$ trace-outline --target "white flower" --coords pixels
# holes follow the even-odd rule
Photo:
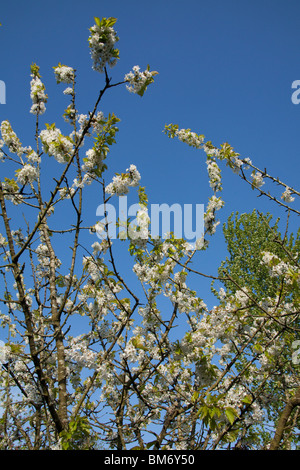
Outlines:
[[[292,202],[296,199],[295,198],[291,196],[291,191],[289,187],[286,187],[286,189],[283,193],[281,197],[281,199],[282,199],[286,202]]]
[[[13,131],[9,121],[6,120],[1,122],[1,132],[4,143],[8,148],[10,152],[15,153],[19,156],[22,155],[23,151],[21,143],[14,131]]]
[[[202,237],[197,239],[195,243],[195,249],[198,250],[205,250],[208,246],[208,241],[206,240],[205,239],[203,235]]]
[[[189,129],[180,129],[182,130],[177,130],[175,134],[179,140],[183,142],[188,144],[190,146],[197,148],[202,148],[202,145],[204,140],[204,136],[200,135],[198,135],[194,132],[193,132]]]
[[[4,236],[0,233],[0,246],[6,244],[6,240]]]
[[[32,78],[33,77],[30,83],[31,89],[30,96],[32,100],[32,106],[30,110],[31,114],[42,114],[44,113],[46,109],[45,104],[47,101],[47,96],[45,93],[45,86],[42,82],[39,76],[31,74]]]
[[[246,293],[240,290],[239,290],[235,292],[235,296],[236,300],[240,303],[242,307],[245,307],[247,305],[249,297],[248,296]],[[247,291],[246,287],[245,289],[244,287],[244,291]]]
[[[60,129],[56,128],[54,124],[49,126],[45,130],[41,131],[40,136],[45,152],[49,154],[50,156],[54,156],[57,161],[61,163],[67,162],[73,149],[73,142],[71,138],[62,135]]]
[[[57,83],[72,83],[74,79],[75,73],[73,68],[68,66],[63,65],[59,63],[57,67],[53,67],[54,69],[55,76]],[[73,90],[71,88],[67,88],[67,90],[71,90],[72,91],[68,94],[71,94]]]
[[[29,163],[37,163],[41,161],[41,159],[35,151],[29,147],[30,148],[26,149],[27,155],[27,159]]]
[[[264,185],[265,183],[264,184],[262,173],[258,172],[255,173],[254,170],[251,175],[252,177],[252,185],[257,188],[258,188]]]
[[[262,252],[263,256],[262,257],[262,262],[268,265],[269,265],[272,260],[274,256],[272,253],[268,252],[264,251],[266,252]]]
[[[3,341],[0,341],[0,364],[4,364],[4,363],[8,362],[11,354],[11,351],[9,347],[5,345]]]
[[[92,244],[93,252],[93,256],[95,256],[100,252],[102,251],[102,247],[100,243],[98,242],[96,242]]]
[[[219,295],[221,300],[224,300],[226,297],[226,293],[223,287],[222,286],[219,290]]]
[[[83,338],[83,335],[70,339],[69,346],[66,350],[66,357],[69,362],[72,368],[72,363],[75,363],[75,367],[82,367],[93,368],[97,367],[97,353],[89,349],[88,341]]]
[[[105,192],[111,194],[111,195],[115,194],[119,196],[127,194],[129,191],[129,186],[133,187],[138,186],[141,177],[135,165],[130,165],[130,168],[126,170],[126,173],[120,175],[114,176],[112,182],[105,188]]]
[[[245,170],[246,169],[248,169],[250,164],[251,166],[252,164],[252,162],[250,158],[248,157],[247,157],[243,159],[244,164],[246,162]]]
[[[219,167],[215,161],[210,159],[207,159],[207,168],[209,176],[210,184],[211,188],[215,191],[218,191],[222,189],[221,182],[221,171]]]
[[[23,185],[29,183],[31,183],[38,178],[38,172],[37,168],[29,164],[26,164],[22,169],[17,172],[17,179],[19,183]]]
[[[137,64],[131,72],[127,73],[124,78],[124,81],[129,82],[129,85],[126,85],[126,87],[129,91],[140,95],[141,96],[143,95],[148,85],[154,81],[153,77],[159,73],[155,71],[151,72],[149,67],[144,71],[140,73],[140,68]]]
[[[91,35],[88,39],[89,44],[91,51],[91,56],[93,60],[93,69],[96,71],[103,72],[107,64],[111,67],[115,66],[119,55],[118,56],[119,51],[116,49],[114,47],[119,38],[118,38],[116,33],[112,27],[116,20],[113,18],[103,18],[100,22],[99,18],[95,18],[96,24],[90,28]]]
[[[3,151],[1,149],[4,145],[4,141],[0,139],[0,161],[4,161],[5,159]]]
[[[216,229],[216,227],[220,224],[218,223],[220,222],[215,220],[215,210],[219,210],[223,207],[224,203],[224,201],[219,197],[218,199],[214,194],[209,200],[206,212],[204,215],[204,222],[205,228],[211,235],[215,233]]]
[[[82,179],[80,183],[76,177],[73,181],[73,185],[71,185],[75,188],[82,188],[86,185],[90,185],[91,184],[91,180],[89,175],[87,174],[85,174]]]
[[[150,223],[150,218],[148,214],[148,210],[146,206],[140,205],[140,209],[137,211],[136,216],[137,226],[134,226],[130,225],[129,230],[129,234],[131,239],[138,240],[147,240],[149,236],[149,232],[148,228]]]
[[[101,234],[102,236],[105,229],[105,224],[99,221],[90,229],[90,232],[91,234],[96,232],[99,237],[101,237]]]
[[[73,93],[73,89],[70,87],[68,87],[62,92],[66,95],[71,95]]]

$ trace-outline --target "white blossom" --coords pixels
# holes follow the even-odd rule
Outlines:
[[[135,165],[130,165],[130,168],[125,171],[128,173],[124,173],[120,175],[114,176],[112,182],[105,187],[105,192],[112,195],[115,194],[119,196],[127,194],[129,191],[129,187],[133,187],[138,186],[141,177]]]
[[[33,114],[37,114],[41,115],[42,113],[43,115],[46,110],[46,108],[45,104],[47,101],[48,96],[46,95],[45,91],[45,87],[38,75],[31,74],[32,78],[33,77],[30,83],[31,89],[30,96],[32,100],[32,105],[30,111]]]
[[[96,20],[96,24],[89,29],[91,34],[88,39],[91,55],[93,62],[93,69],[96,71],[103,72],[106,65],[110,67],[115,66],[118,58],[118,50],[114,48],[115,45],[119,38],[118,38],[116,33],[112,26],[115,22],[114,19],[110,18],[107,21],[105,18],[100,22],[98,18]]]
[[[264,185],[265,183],[264,184],[262,173],[258,171],[255,174],[254,170],[251,175],[252,177],[252,183],[254,187],[258,188]]]
[[[213,159],[208,159],[207,162],[207,168],[209,176],[210,185],[211,187],[214,191],[218,191],[222,189],[221,182],[221,171],[216,161],[212,160]]]
[[[175,132],[175,134],[178,138],[181,141],[188,144],[190,146],[192,146],[196,148],[202,148],[204,140],[204,136],[202,135],[198,135],[194,132],[193,132],[189,129],[180,129]]]
[[[17,181],[22,185],[29,183],[31,183],[35,180],[36,180],[38,176],[38,172],[37,168],[29,164],[26,164],[22,169],[17,172]]]
[[[282,199],[286,202],[292,202],[296,199],[293,197],[292,197],[290,188],[288,187],[286,187],[286,189],[282,194],[281,199]]]
[[[40,132],[40,138],[42,142],[44,150],[47,153],[51,156],[54,156],[57,161],[61,163],[64,163],[68,161],[72,153],[74,144],[71,138],[62,135],[60,129],[56,128],[54,124],[45,129]]]
[[[74,90],[70,87],[67,87],[63,92],[63,94],[68,95],[72,95],[73,91]]]
[[[21,156],[23,152],[23,149],[20,141],[14,131],[13,131],[11,126],[8,120],[6,120],[1,122],[1,132],[4,144],[7,146],[10,152],[15,153],[19,156]]]
[[[154,81],[153,77],[159,72],[154,71],[150,71],[149,65],[145,71],[141,72],[140,67],[136,64],[131,72],[127,73],[124,78],[124,81],[130,83],[126,87],[130,92],[138,94],[141,96],[143,95],[148,85]]]
[[[75,73],[73,68],[65,65],[60,64],[56,67],[53,67],[54,69],[55,76],[57,83],[64,83],[69,84],[67,83],[72,83],[74,79]],[[72,88],[67,88],[68,92],[68,93],[65,94],[70,94],[73,92]]]

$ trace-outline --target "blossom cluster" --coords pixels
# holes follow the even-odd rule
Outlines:
[[[69,369],[88,368],[95,368],[97,361],[97,353],[93,351],[89,347],[88,341],[83,335],[79,335],[81,336],[70,338],[68,346],[66,349],[66,360],[68,361]]]
[[[36,255],[38,260],[38,263],[36,267],[36,271],[37,275],[41,278],[49,276],[50,272],[50,255],[48,247],[48,246],[43,242],[39,244],[35,250]],[[55,267],[58,268],[61,266],[61,262],[56,256],[55,258]]]
[[[18,170],[17,171],[17,181],[22,185],[24,185],[28,183],[31,183],[38,178],[38,171],[36,167],[28,163],[24,165],[22,169]]]
[[[214,195],[209,199],[209,200],[204,217],[204,224],[206,232],[210,234],[214,234],[216,230],[216,227],[220,224],[218,223],[220,222],[215,220],[215,211],[219,210],[223,207],[224,203],[224,202],[219,196],[219,198]]]
[[[119,51],[115,48],[115,44],[119,39],[113,27],[116,21],[116,18],[102,18],[101,22],[99,18],[95,18],[96,24],[89,29],[91,34],[88,39],[91,55],[93,62],[93,69],[96,71],[103,72],[106,66],[107,65],[111,67],[115,66],[118,58],[119,58]]]
[[[170,298],[172,303],[177,306],[179,312],[189,314],[193,312],[197,315],[200,315],[206,308],[206,306],[202,300],[196,296],[196,292],[190,289],[187,285],[185,281],[186,272],[178,272],[174,274],[172,282],[167,282],[165,285],[165,295]]]
[[[31,374],[27,363],[23,360],[17,359],[16,355],[13,348],[9,345],[5,345],[1,340],[0,342],[0,364],[9,364],[11,372],[14,377],[15,381],[22,384],[23,398],[25,402],[37,405],[42,403],[42,396],[40,391],[37,385],[33,379]]]
[[[89,121],[90,120],[90,124],[90,128],[93,133],[98,134],[102,132],[106,121],[104,115],[102,111],[97,111],[97,112],[93,117],[91,121],[89,116],[85,114],[79,114],[77,118],[80,128],[78,132],[80,136],[82,134],[83,130],[85,130],[87,126]],[[87,135],[91,135],[90,131],[91,130],[87,131]]]
[[[105,153],[103,146],[97,144],[97,140],[93,147],[86,151],[86,156],[83,160],[82,170],[86,172],[91,173],[96,168],[99,170],[101,170],[103,166],[103,160],[105,159],[107,151]],[[91,121],[90,124],[92,132],[98,135],[103,131],[106,120],[102,112],[98,111]],[[78,116],[78,121],[80,125],[80,128],[77,135],[81,135],[84,129],[86,129],[89,119],[87,115],[82,114]],[[90,132],[87,133],[90,135]]]
[[[153,77],[159,73],[155,71],[150,71],[149,64],[145,71],[141,72],[140,67],[136,64],[131,72],[127,73],[124,78],[124,81],[130,83],[126,87],[130,92],[135,93],[142,97],[149,84],[153,83],[154,81]]]
[[[45,86],[42,82],[39,76],[36,76],[32,74],[30,75],[33,77],[30,83],[31,88],[30,95],[33,104],[32,105],[30,111],[32,114],[41,115],[45,113],[46,109],[45,103],[47,102],[48,97],[46,93],[45,92]]]
[[[258,172],[253,171],[251,175],[252,177],[252,185],[257,188],[259,188],[265,184],[263,177],[261,172],[257,171]]]
[[[117,123],[121,120],[113,113],[108,115],[108,117],[105,117],[102,111],[98,111],[95,115],[89,117],[83,113],[78,116],[78,123],[81,124],[76,136],[80,137],[84,134],[89,136],[96,133],[95,141],[93,147],[86,151],[85,157],[83,159],[82,170],[89,175],[100,177],[105,169],[107,168],[104,162],[110,150],[111,145],[116,142],[115,136],[119,129],[118,130]]]
[[[173,271],[176,264],[176,262],[170,259],[165,260],[167,261],[161,263],[157,263],[151,266],[146,264],[136,263],[133,267],[133,271],[141,282],[149,284],[153,288],[158,288],[161,284],[166,282]]]
[[[35,163],[40,163],[41,159],[39,155],[29,146],[29,147],[24,148],[24,152],[26,155],[27,159],[30,164]]]
[[[282,194],[281,198],[286,202],[292,202],[296,199],[293,197],[292,196],[291,189],[288,187],[286,187],[286,189]]]
[[[137,225],[130,224],[128,228],[128,234],[130,239],[136,246],[145,247],[150,234],[149,230],[150,218],[148,213],[148,209],[145,205],[141,204],[139,208],[136,213],[136,219]],[[120,231],[119,236],[120,239],[127,238],[127,230],[126,227],[124,231]]]
[[[56,128],[55,124],[52,124],[45,129],[40,132],[40,138],[42,142],[44,151],[50,155],[50,156],[54,156],[56,160],[60,163],[64,163],[68,161],[71,155],[74,145],[73,141],[70,137],[62,135],[60,129]]]
[[[300,286],[300,269],[296,265],[292,265],[289,263],[282,260],[276,255],[268,251],[262,251],[262,257],[261,264],[265,264],[269,268],[269,272],[272,277],[276,277],[286,275],[287,281],[289,284],[293,279],[297,279]]]
[[[55,75],[56,81],[58,83],[67,83],[65,84],[73,83],[75,76],[75,72],[73,68],[59,63],[57,67],[53,67]]]
[[[221,170],[216,162],[210,158],[208,158],[207,161],[207,167],[209,178],[211,188],[216,192],[216,191],[220,191],[222,188]]]
[[[189,129],[180,129],[176,130],[175,135],[180,141],[185,143],[189,145],[190,146],[197,148],[201,148],[203,147],[204,137],[203,135],[199,135]]]
[[[8,148],[10,152],[15,153],[19,156],[21,156],[23,152],[23,149],[21,143],[16,134],[12,129],[12,128],[8,120],[6,120],[1,122],[1,126],[0,126],[2,138],[4,143]]]
[[[1,150],[4,145],[4,142],[1,138],[0,140],[0,161],[4,161],[4,152]]]
[[[126,169],[126,173],[119,174],[113,177],[112,182],[107,185],[105,189],[105,192],[112,195],[115,194],[119,196],[126,195],[129,191],[129,187],[137,187],[141,178],[140,174],[135,165],[131,164],[129,168]]]

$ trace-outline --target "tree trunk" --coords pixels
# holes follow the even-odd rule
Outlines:
[[[296,406],[300,405],[300,387],[299,387],[296,392],[295,396],[290,399],[287,403],[279,419],[273,440],[271,442],[269,448],[269,450],[278,450],[287,422],[293,410]]]

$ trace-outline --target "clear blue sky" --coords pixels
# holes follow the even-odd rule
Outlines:
[[[29,112],[31,104],[29,94],[30,66],[33,61],[38,64],[49,98],[46,112],[41,122],[56,122],[57,127],[64,128],[63,120],[59,118],[68,104],[68,98],[62,94],[64,85],[56,86],[52,67],[60,62],[77,69],[78,96],[77,107],[82,114],[91,110],[97,94],[103,83],[103,76],[92,70],[87,40],[94,16],[104,17],[115,16],[118,20],[115,27],[119,36],[120,62],[109,74],[118,82],[135,65],[140,65],[143,70],[148,64],[160,73],[142,99],[124,89],[112,89],[105,97],[100,108],[107,114],[112,111],[121,119],[118,143],[112,150],[108,162],[110,166],[106,178],[110,179],[114,173],[123,171],[132,163],[137,165],[151,203],[205,203],[211,194],[208,183],[204,154],[166,137],[162,132],[165,124],[171,122],[203,134],[217,146],[226,140],[244,157],[250,157],[255,164],[294,187],[299,187],[300,132],[300,105],[294,105],[291,100],[293,80],[300,80],[300,4],[298,0],[185,0],[153,0],[149,2],[116,0],[68,0],[45,2],[34,0],[12,1],[1,4],[0,30],[1,52],[0,79],[6,82],[6,105],[0,105],[0,120],[9,119],[24,145],[33,145],[34,125],[35,119]],[[256,208],[278,214],[276,206],[261,198],[227,168],[223,172],[225,208],[219,214],[222,223],[232,211],[249,212]],[[226,254],[220,226],[219,232],[212,241],[210,250],[204,257],[203,271],[213,273]],[[88,207],[93,216],[100,201],[95,194]]]

